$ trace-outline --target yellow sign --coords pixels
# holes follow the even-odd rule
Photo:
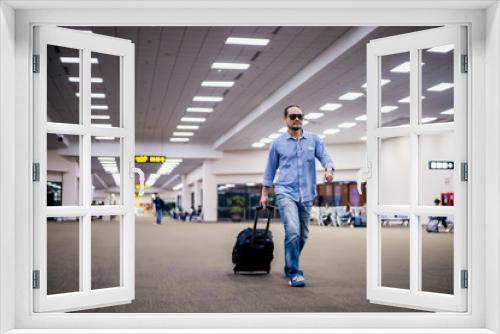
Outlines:
[[[135,162],[138,163],[163,163],[167,160],[165,156],[154,156],[142,155],[138,155],[136,156],[135,157]]]
[[[141,188],[140,184],[135,184],[135,188],[138,189],[140,189]],[[147,189],[150,188],[146,185],[144,185],[144,189]]]

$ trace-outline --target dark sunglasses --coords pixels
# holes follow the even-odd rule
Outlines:
[[[287,116],[291,119],[289,120],[303,120],[303,115],[301,114],[290,114]]]

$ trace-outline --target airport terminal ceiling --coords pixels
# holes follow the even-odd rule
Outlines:
[[[76,27],[72,28],[131,40],[135,44],[136,98],[136,142],[169,145],[176,132],[193,132],[187,139],[187,144],[212,145],[238,125],[241,120],[257,108],[305,67],[347,36],[352,27]],[[267,110],[257,119],[216,148],[222,150],[267,149],[268,144],[258,148],[251,146],[282,129],[282,110],[287,104],[299,104],[306,113],[321,113],[321,118],[309,119],[305,129],[323,135],[327,144],[361,142],[366,133],[366,85],[366,45],[368,40],[430,28],[426,27],[377,27],[357,40],[350,40],[353,46],[332,58],[328,64]],[[49,71],[48,84],[48,121],[78,123],[78,65],[62,61],[62,57],[73,57],[79,54],[73,50],[51,46],[48,50]],[[119,125],[119,65],[117,57],[93,53],[91,57],[97,59],[92,67],[93,124]],[[394,109],[383,115],[383,122],[389,126],[403,126],[408,123],[409,105],[404,99],[409,96],[409,75],[403,71],[392,71],[398,66],[409,60],[408,54],[400,54],[384,58],[381,67],[387,90],[382,92],[385,105]],[[443,82],[453,82],[449,61],[453,52],[424,52],[423,90]],[[453,88],[442,91],[424,92],[425,115],[432,122],[444,122],[453,119],[453,113],[441,114],[453,107]],[[247,46],[225,43],[230,36],[270,39],[268,44]],[[187,174],[202,163],[202,159],[187,159],[177,166],[174,174]],[[98,161],[93,159],[93,170],[107,186],[112,187],[112,177],[101,168]],[[215,69],[213,63],[229,63],[248,64],[246,69]],[[51,145],[60,149],[70,145],[72,138],[59,139],[51,138]],[[183,117],[203,117],[205,121],[198,123],[182,122]],[[219,97],[220,101],[193,101],[198,96]],[[221,83],[227,87],[206,87],[205,81]],[[145,166],[146,176],[156,171],[157,165]],[[162,186],[171,180],[166,175],[157,183]],[[193,126],[197,129],[179,129],[179,125]],[[348,92],[357,93],[347,99],[341,97]]]

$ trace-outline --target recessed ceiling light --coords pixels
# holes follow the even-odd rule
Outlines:
[[[92,77],[91,79],[91,83],[103,83],[103,79],[99,77]],[[78,83],[80,82],[80,78],[78,77],[69,77],[69,81]]]
[[[189,140],[189,138],[173,137],[171,139],[170,137],[170,142],[188,142]]]
[[[354,100],[364,95],[363,93],[355,92],[348,92],[339,97],[339,100]]]
[[[356,121],[366,121],[367,119],[367,115],[365,114],[366,115],[361,115],[355,118]]]
[[[250,64],[244,63],[228,63],[214,62],[211,66],[212,69],[228,69],[241,70],[245,70],[249,68],[250,66]]]
[[[225,43],[226,44],[248,45],[259,46],[264,46],[268,44],[270,40],[269,39],[257,38],[246,38],[232,37],[228,37]]]
[[[197,125],[179,125],[175,128],[182,130],[195,130],[199,129],[199,126]]]
[[[384,113],[388,113],[393,111],[399,108],[397,107],[399,106],[382,106],[381,108],[381,112]]]
[[[343,104],[335,103],[328,103],[320,107],[320,110],[325,111],[333,111],[343,106],[341,105]]]
[[[234,83],[234,81],[203,81],[201,84],[202,87],[233,87]]]
[[[409,127],[409,124],[402,124],[400,125],[394,127],[406,128],[404,127]]]
[[[80,63],[80,57],[60,57],[60,61],[63,63]],[[98,59],[96,58],[91,58],[91,64],[98,64]]]
[[[335,134],[341,131],[338,129],[328,129],[322,132],[324,133],[322,134],[329,135]]]
[[[91,109],[94,110],[108,110],[108,106],[106,105],[91,105]]]
[[[314,119],[318,119],[322,117],[324,114],[322,113],[313,112],[306,114],[304,117],[304,119],[308,119],[310,120]]]
[[[360,138],[361,141],[366,141],[367,139],[367,137],[365,136],[361,137]]]
[[[101,99],[106,98],[106,97],[105,93],[91,93],[91,98]],[[81,94],[77,92],[76,94],[75,92],[76,97],[79,97],[80,95]]]
[[[410,72],[410,62],[408,61],[397,66],[390,70],[390,72],[397,73],[406,73]]]
[[[91,115],[91,119],[100,120],[106,120],[110,119],[110,115]]]
[[[455,48],[453,44],[447,44],[449,45],[444,45],[431,48],[426,51],[428,52],[443,53],[447,53]]]
[[[212,108],[193,107],[192,107],[189,107],[185,110],[188,112],[206,113],[210,113],[214,111],[214,109]]]
[[[436,117],[425,117],[421,119],[421,123],[428,123],[433,121],[437,119]]]
[[[339,124],[338,127],[343,128],[349,128],[353,127],[358,123],[352,122],[346,122]]]
[[[310,123],[308,122],[310,121],[305,120],[304,120],[302,125],[304,126]]]
[[[115,138],[115,137],[99,136],[95,137],[96,140],[114,140]]]
[[[221,102],[223,99],[223,97],[213,96],[194,96],[193,99],[193,101],[208,102]]]
[[[390,70],[390,72],[397,73],[406,73],[410,72],[410,62],[408,61],[397,66]],[[421,66],[426,65],[422,61]]]
[[[255,183],[251,182],[253,183],[246,183],[246,186],[254,186],[257,184]]]
[[[452,108],[441,112],[440,113],[440,114],[447,115],[453,115],[454,113],[454,109]]]
[[[440,83],[427,89],[427,91],[436,91],[438,92],[446,90],[453,87],[454,86],[453,83]]]
[[[114,157],[98,157],[97,159],[101,161],[115,161],[116,158]]]
[[[91,124],[92,126],[97,127],[104,127],[109,128],[107,127],[112,127],[112,125],[110,124]]]
[[[408,96],[399,100],[397,101],[400,103],[410,103],[410,96]],[[426,98],[425,96],[421,96],[421,98],[422,100]]]
[[[256,142],[258,143],[254,143],[253,142],[252,147],[256,148],[260,148],[265,146],[265,145],[264,143]]]
[[[281,136],[282,135],[278,133],[274,133],[268,136],[270,139],[275,139]]]
[[[392,81],[388,79],[381,79],[381,83],[380,85],[381,87]],[[366,82],[360,87],[364,88],[367,88],[367,83]]]
[[[194,133],[192,132],[173,132],[173,136],[178,136],[183,137],[181,136],[189,137],[194,135]]]
[[[272,143],[273,140],[269,138],[263,138],[259,141],[262,143],[267,143],[265,144],[269,143]]]
[[[278,132],[283,133],[287,132],[288,128],[286,127],[282,127],[282,128],[278,130]]]
[[[206,120],[206,118],[187,117],[185,117],[181,118],[181,121],[184,122],[191,122],[198,123],[205,122]]]
[[[323,134],[321,134],[317,136],[322,139],[326,138],[327,137]]]

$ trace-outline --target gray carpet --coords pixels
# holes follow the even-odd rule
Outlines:
[[[165,220],[161,226],[154,226],[152,217],[138,217],[136,221],[136,298],[131,304],[92,310],[92,312],[138,312],[145,313],[212,312],[389,312],[409,310],[372,304],[366,300],[366,229],[338,228],[311,226],[310,238],[301,258],[301,263],[308,287],[301,289],[290,288],[283,274],[283,230],[279,221],[271,225],[275,242],[275,257],[270,275],[234,275],[231,266],[231,253],[236,235],[248,224],[238,223],[194,223]],[[48,228],[48,289],[50,293],[78,291],[78,224],[69,222],[50,222]],[[118,281],[118,223],[106,221],[93,221],[92,287],[97,288],[116,286]],[[450,293],[452,289],[452,248],[453,233],[428,234],[424,233],[423,273],[425,290]],[[382,283],[387,286],[404,287],[408,285],[408,228],[389,227],[383,229]]]

